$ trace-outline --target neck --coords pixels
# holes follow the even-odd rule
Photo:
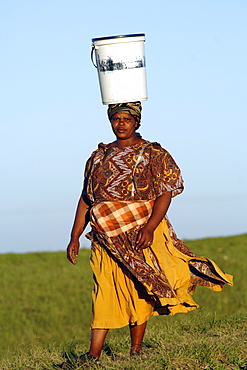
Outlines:
[[[136,144],[140,143],[144,140],[139,137],[135,136],[136,137],[133,137],[126,139],[117,138],[115,142],[114,141],[115,146],[119,147],[117,148],[122,148]]]

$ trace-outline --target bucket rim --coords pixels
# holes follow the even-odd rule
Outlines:
[[[145,33],[139,33],[137,34],[128,34],[124,35],[108,36],[104,37],[92,38],[92,42],[99,41],[114,39],[120,38],[133,37],[145,37]]]

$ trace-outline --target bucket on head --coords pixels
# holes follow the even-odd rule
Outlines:
[[[111,104],[147,100],[146,67],[145,54],[144,50],[145,34],[135,34],[97,38],[92,38],[92,44],[91,59],[98,71],[99,82],[100,86],[102,100],[103,104]],[[94,52],[95,54],[96,66],[93,60]]]

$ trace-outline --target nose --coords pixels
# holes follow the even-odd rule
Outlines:
[[[121,126],[125,124],[124,118],[120,118],[119,121],[119,125],[121,125]]]

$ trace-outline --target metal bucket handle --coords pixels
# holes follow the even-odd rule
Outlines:
[[[93,53],[96,48],[95,45],[92,45],[91,54],[91,59],[92,63],[95,67],[96,69],[97,67],[97,66],[94,61],[93,58]]]

